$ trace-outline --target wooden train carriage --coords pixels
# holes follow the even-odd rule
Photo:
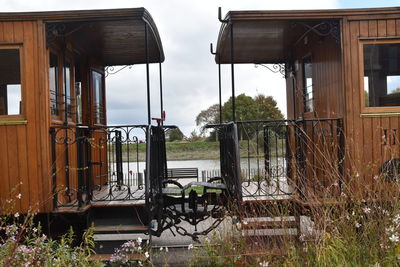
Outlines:
[[[127,65],[162,62],[164,57],[161,41],[156,27],[149,13],[143,8],[129,9],[20,13],[0,13],[0,198],[3,204],[6,199],[16,199],[16,210],[25,213],[31,208],[39,212],[48,212],[56,208],[58,202],[73,203],[77,197],[85,198],[89,197],[78,193],[80,187],[105,183],[102,177],[107,176],[109,169],[107,163],[109,152],[105,141],[110,134],[106,129],[107,122],[105,88],[105,70],[107,66]],[[15,198],[20,192],[22,198]]]
[[[280,71],[286,79],[287,111],[288,125],[295,125],[289,134],[290,151],[295,162],[291,161],[292,169],[296,168],[291,178],[297,181],[297,186],[303,188],[302,193],[309,197],[318,196],[328,187],[349,180],[356,181],[356,187],[362,192],[367,191],[375,179],[397,180],[399,159],[400,75],[400,8],[380,8],[374,9],[324,10],[278,11],[230,11],[224,19],[220,18],[222,25],[219,35],[215,59],[218,64],[231,64],[234,75],[234,64],[248,63],[259,64],[275,64],[272,70]],[[329,153],[321,153],[326,143],[319,133],[330,132],[324,136],[339,145],[335,149],[331,148]],[[327,165],[336,162],[335,170],[330,176],[336,176],[336,181],[328,176]],[[296,138],[295,129],[303,133],[304,139]],[[382,175],[382,170],[386,170],[386,174]],[[343,136],[337,133],[343,131]]]

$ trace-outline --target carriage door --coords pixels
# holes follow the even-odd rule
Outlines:
[[[280,122],[275,122],[265,125],[263,130],[264,146],[264,154],[265,176],[268,186],[273,189],[271,193],[276,194],[285,194],[289,193],[287,178],[290,177],[290,160],[291,154],[288,139],[288,124],[284,121]]]

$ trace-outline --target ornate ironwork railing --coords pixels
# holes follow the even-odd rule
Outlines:
[[[343,174],[344,140],[342,120],[337,118],[318,119],[288,120],[250,121],[238,122],[243,188],[243,198],[266,199],[286,198],[295,193],[304,198],[317,198],[334,196],[340,191],[341,181]]]
[[[50,128],[52,156],[52,176],[53,206],[55,210],[61,207],[81,207],[91,202],[131,200],[129,201],[145,201],[145,195],[144,187],[145,183],[144,173],[145,165],[138,162],[146,160],[139,157],[144,152],[144,145],[140,144],[139,137],[146,138],[147,125],[128,125],[126,126],[98,126],[94,127],[76,126],[58,126]]]

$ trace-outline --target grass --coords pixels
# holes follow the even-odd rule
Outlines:
[[[192,142],[184,141],[166,142],[166,146],[167,156],[168,160],[218,160],[220,151],[219,148],[219,142],[213,142],[201,140]],[[257,143],[253,140],[248,144],[247,140],[241,140],[240,143],[240,148],[241,158],[247,158],[250,151],[250,157],[257,157]],[[143,143],[138,145],[139,157],[139,161],[144,161],[145,159],[146,144]],[[131,158],[136,159],[136,145],[132,144],[129,147],[129,151]],[[260,158],[264,157],[263,148],[263,142],[259,143],[258,155]],[[123,158],[126,159],[127,155],[128,146],[124,144],[123,149]],[[283,155],[284,154],[282,151],[278,151]],[[248,145],[250,149],[247,149]]]

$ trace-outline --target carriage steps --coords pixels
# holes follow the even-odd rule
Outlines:
[[[145,216],[146,212],[144,206],[115,206],[111,207],[97,207],[93,208],[89,224],[92,225],[93,229],[95,245],[95,251],[97,255],[101,255],[105,258],[114,253],[116,249],[120,248],[121,245],[128,241],[133,240],[137,242],[138,238],[142,240],[142,245],[146,245],[149,240],[149,228],[148,228]],[[143,256],[138,255],[138,259]]]
[[[280,249],[286,242],[297,241],[300,234],[300,220],[299,216],[285,216],[283,217],[251,217],[243,218],[241,224],[241,234],[245,239],[249,241],[248,244],[252,244],[249,250],[254,251]]]

